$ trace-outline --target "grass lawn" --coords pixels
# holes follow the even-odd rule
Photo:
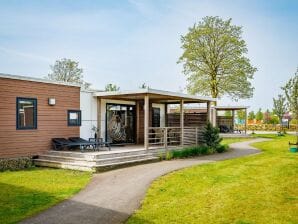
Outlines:
[[[15,223],[38,212],[50,207],[63,200],[68,198],[82,189],[88,182],[91,177],[91,173],[58,169],[34,168],[24,171],[9,171],[0,173],[0,223]]]
[[[273,140],[269,142],[255,143],[254,146],[263,150],[262,154],[214,163],[197,166],[174,172],[162,177],[153,183],[148,191],[140,209],[127,221],[128,224],[143,223],[233,223],[241,224],[254,223],[298,223],[298,154],[288,152],[288,141],[295,138],[294,136],[278,137],[274,136]]]

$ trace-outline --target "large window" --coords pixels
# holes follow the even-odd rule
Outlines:
[[[68,110],[68,126],[81,126],[81,111],[79,110]]]
[[[18,97],[16,101],[17,107],[17,112],[16,110],[17,115],[17,119],[16,128],[19,129],[36,129],[37,127],[37,99],[28,98],[24,98]]]
[[[106,107],[106,137],[107,141],[108,141],[115,144],[130,143],[134,143],[135,141],[135,106],[133,105],[111,104],[107,104]]]

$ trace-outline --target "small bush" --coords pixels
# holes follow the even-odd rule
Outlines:
[[[215,149],[219,146],[222,139],[219,135],[219,129],[215,127],[209,122],[208,121],[206,128],[205,126],[205,130],[203,132],[203,140],[204,144],[213,150],[217,150]]]
[[[216,152],[221,153],[225,152],[225,150],[226,152],[229,146],[227,145],[220,145],[216,148]]]
[[[11,170],[11,171],[24,169],[28,168],[33,167],[33,165],[32,158],[28,157],[22,157],[20,158],[14,158],[0,159],[0,171],[2,171]]]
[[[167,150],[165,157],[166,160],[170,160],[174,157],[173,156],[172,152],[168,151]]]

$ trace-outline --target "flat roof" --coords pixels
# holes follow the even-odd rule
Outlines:
[[[214,106],[215,109],[220,110],[236,110],[247,109],[250,107],[248,106],[232,106],[228,105],[230,106]]]
[[[186,104],[187,103],[211,102],[215,102],[217,100],[216,98],[201,96],[192,95],[176,92],[162,90],[152,89],[148,88],[150,89],[142,89],[123,91],[114,91],[104,92],[98,91],[100,92],[94,92],[93,96],[108,99],[132,100],[136,100],[143,99],[144,95],[149,95],[150,99],[163,102],[173,103],[177,103],[177,100],[184,100]]]
[[[71,86],[76,87],[82,87],[78,84],[70,83],[60,81],[56,81],[40,78],[31,77],[27,76],[14,75],[8,74],[0,73],[0,78],[4,78],[11,79],[20,80],[36,82],[52,84],[61,85]]]

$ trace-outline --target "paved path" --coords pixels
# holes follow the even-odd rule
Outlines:
[[[127,219],[135,210],[139,208],[141,201],[144,197],[145,193],[152,181],[160,176],[175,170],[195,165],[213,162],[259,153],[259,151],[248,144],[256,142],[263,141],[266,139],[255,139],[245,142],[230,144],[231,150],[225,153],[211,155],[188,159],[167,161],[141,165],[115,170],[103,173],[95,174],[88,186],[79,193],[70,199],[63,202],[31,218],[24,221],[21,223],[34,224],[32,223],[45,224],[108,224],[121,223]]]

